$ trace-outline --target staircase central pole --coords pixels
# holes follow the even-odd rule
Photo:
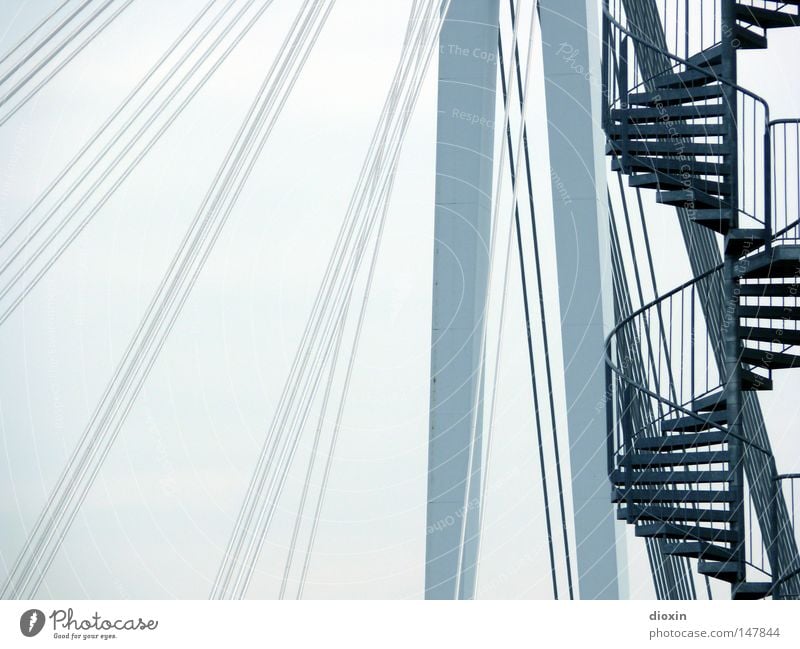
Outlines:
[[[733,548],[737,565],[737,581],[731,586],[734,591],[740,583],[746,582],[746,562],[744,504],[744,449],[742,439],[744,434],[742,404],[741,362],[741,339],[739,329],[737,264],[739,260],[737,250],[725,248],[723,280],[726,306],[723,321],[723,340],[725,364],[725,395],[727,407],[731,479],[730,488],[734,493],[734,512],[731,526],[737,540]],[[737,92],[735,88],[724,84],[724,101],[727,107],[727,126],[725,139],[728,156],[727,161],[731,170],[730,181],[730,230],[739,228],[738,196],[739,192],[738,161],[738,125]],[[735,84],[737,78],[737,50],[735,46],[736,32],[736,19],[735,0],[722,0],[721,15],[722,53],[723,77]]]

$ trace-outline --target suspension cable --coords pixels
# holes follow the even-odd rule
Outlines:
[[[0,325],[8,318],[94,217],[198,93],[255,24],[273,0],[267,0],[256,11],[205,73],[139,152],[134,157],[111,186],[47,259],[22,290],[0,314]],[[70,210],[30,257],[26,259],[23,265],[0,291],[0,299],[8,295],[25,273],[46,250],[116,167],[132,149],[139,139],[161,114],[194,74],[239,21],[255,0],[248,0],[186,74],[177,87],[173,89],[101,175]],[[49,219],[74,190],[74,186],[44,218]],[[111,147],[118,139],[114,139],[106,146]],[[93,163],[84,175],[94,169]],[[17,248],[28,245],[25,240]],[[42,223],[35,230],[41,231]],[[117,133],[121,137],[122,131]]]
[[[262,86],[225,160],[175,258],[140,327],[140,332],[149,321],[145,335],[133,340],[120,367],[126,367],[123,380],[110,404],[98,406],[93,422],[100,415],[99,428],[95,427],[96,438],[105,434],[105,439],[91,441],[82,458],[83,462],[47,523],[45,537],[38,540],[19,577],[11,583],[18,570],[14,570],[6,588],[18,597],[31,581],[31,570],[45,562],[30,588],[35,592],[115,438],[137,394],[215,243],[263,147],[319,32],[306,29],[294,35],[290,33]],[[58,524],[64,517],[64,506],[71,506],[71,512],[60,533],[54,537],[53,523]],[[144,353],[150,353],[143,371],[133,378],[132,373],[141,369],[141,358]],[[92,469],[86,462],[98,458]],[[91,423],[84,437],[93,429]],[[138,348],[131,354],[134,344]]]
[[[519,205],[514,205],[514,216],[521,283],[526,337],[537,440],[548,546],[554,600],[558,598],[557,572],[555,558],[546,467],[544,455],[543,435],[540,414],[539,399],[536,376],[533,346],[524,250],[522,244]],[[498,44],[500,75],[504,103],[508,101],[508,94],[501,34],[498,34]],[[509,153],[509,164],[511,184],[515,186],[517,182],[510,123],[506,130],[506,140]],[[479,527],[479,538],[483,533],[483,507]],[[484,476],[483,488],[485,493],[488,476]],[[487,449],[486,467],[489,471],[489,454]],[[481,501],[485,502],[483,495]]]
[[[57,45],[40,61],[17,82],[13,86],[7,93],[0,98],[0,106],[4,105],[26,85],[45,67],[85,30],[111,5],[114,0],[106,0],[106,2],[102,5],[82,23],[78,26]],[[133,0],[124,0],[107,21],[103,23],[100,29],[94,31],[80,47],[81,50],[102,31],[111,22],[131,4]],[[27,56],[0,79],[0,87],[18,70],[23,63],[29,60],[31,54]]]
[[[13,67],[0,78],[0,86],[10,78],[26,63],[34,56],[63,29],[80,13],[90,4],[92,0],[83,0],[82,4],[75,9],[70,15],[65,18],[48,34],[36,45],[24,55],[22,59],[12,66]],[[19,48],[19,45],[13,49]]]
[[[131,4],[133,0],[126,0],[126,2],[117,8],[92,32],[70,52],[64,57],[60,59],[57,65],[23,97],[0,118],[0,126],[2,126],[25,105],[58,74],[122,13]],[[5,99],[0,105],[6,103]]]
[[[468,446],[467,475],[465,482],[457,561],[454,589],[454,599],[460,599],[465,545],[467,541],[466,532],[469,508],[469,497],[473,475],[473,464],[477,439],[480,393],[480,387],[477,387],[475,396],[476,402],[472,408],[471,419],[470,438]],[[490,301],[490,289],[492,282],[499,224],[500,199],[504,175],[499,172],[492,218],[492,226],[489,247],[489,265],[487,275],[486,290],[481,311],[482,320],[476,386],[482,386],[485,376],[485,359]],[[507,97],[504,106],[503,131],[508,128],[510,113],[510,97]],[[505,165],[506,148],[505,140],[501,140],[500,160],[497,168],[502,171]],[[525,91],[527,87],[532,49],[532,38],[528,45],[528,64],[526,71]],[[514,48],[518,39],[518,22],[512,31],[511,47]],[[513,209],[509,219],[508,236],[510,245],[513,224]],[[513,189],[512,205],[517,202],[518,186]],[[487,431],[487,438],[492,437],[490,427]],[[505,270],[507,280],[508,263],[506,263]],[[478,566],[469,566],[476,569]]]
[[[330,356],[329,335],[320,336],[319,331],[332,331],[341,319],[347,303],[352,274],[359,267],[363,242],[374,228],[374,202],[375,190],[386,184],[385,171],[392,168],[382,161],[387,141],[394,143],[391,156],[398,156],[398,148],[411,106],[404,78],[406,52],[397,71],[380,124],[374,135],[372,143],[343,225],[319,291],[269,432],[212,591],[212,597],[243,597],[247,590],[265,537],[270,525],[305,418],[308,409],[302,407],[298,414],[294,405],[299,391],[301,403],[316,394],[320,379],[320,372],[307,369],[309,359],[319,364]],[[428,30],[428,34],[420,30],[417,40],[422,43],[429,56],[437,30]],[[417,64],[410,99],[415,97],[421,84],[424,67]],[[332,312],[329,306],[333,293],[346,297],[332,303],[338,307]],[[437,6],[431,3],[427,22],[431,22]],[[363,222],[353,244],[354,227],[359,220]],[[395,108],[402,94],[405,106],[400,111]],[[365,221],[360,217],[365,209],[371,216]],[[343,254],[348,257],[342,279]],[[380,177],[385,177],[380,185],[375,184]],[[356,254],[347,253],[355,246]],[[395,118],[394,122],[385,123],[388,118]],[[268,460],[274,457],[278,458],[269,465]],[[396,119],[399,114],[401,120],[398,126]]]
[[[395,177],[398,160],[395,156],[388,177],[388,184],[380,202],[381,206],[376,240],[372,252],[360,309],[356,320],[355,331],[344,377],[340,400],[335,419],[323,470],[321,485],[318,494],[298,586],[297,599],[301,599],[327,488],[327,486],[344,411],[348,398],[350,385],[376,266]],[[284,597],[298,540],[300,523],[308,494],[318,446],[327,404],[328,395],[332,386],[334,373],[331,369],[320,415],[315,438],[299,508],[296,514],[295,523],[285,565],[284,574],[279,595],[280,600]],[[409,46],[413,27],[418,19],[419,0],[413,0],[403,44],[404,49]],[[334,351],[334,365],[339,353],[337,339],[337,347]],[[406,119],[410,119],[413,111],[406,111]],[[344,321],[339,331],[344,331]]]
[[[38,23],[0,58],[0,65],[4,64],[15,52],[27,42],[55,16],[68,4],[72,1],[70,0],[64,0],[57,7],[48,14]]]
[[[567,522],[567,514],[564,494],[562,465],[560,455],[560,445],[555,413],[554,393],[547,319],[544,296],[544,284],[542,272],[538,231],[535,207],[530,155],[528,144],[527,121],[522,117],[523,149],[526,175],[534,257],[534,264],[538,294],[541,333],[544,352],[546,385],[548,400],[559,504],[566,570],[567,585],[570,599],[574,599],[571,556]],[[516,46],[514,52],[517,85],[521,88],[521,72],[519,52]],[[511,10],[512,20],[516,20],[516,13],[513,0],[509,0]],[[523,106],[523,98],[520,93],[520,112]],[[537,0],[537,12],[541,9]]]

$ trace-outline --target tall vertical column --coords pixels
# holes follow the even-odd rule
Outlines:
[[[604,365],[604,342],[613,318],[603,135],[601,125],[599,3],[595,1],[539,0],[553,200],[553,211],[562,330],[561,328],[570,451],[571,476],[579,594],[582,599],[615,599],[626,595],[618,577],[618,567],[625,565],[623,529],[618,529],[610,496],[605,450],[606,436],[604,408],[605,388]]]
[[[741,341],[739,329],[738,302],[738,281],[735,270],[740,256],[732,251],[725,245],[723,275],[726,317],[723,321],[722,333],[724,350],[725,395],[728,426],[728,447],[730,458],[730,489],[735,498],[732,508],[731,528],[735,533],[737,541],[732,545],[737,567],[737,579],[731,586],[733,595],[740,584],[746,581],[746,537],[744,503],[744,461],[741,377]],[[724,78],[736,83],[737,77],[736,31],[736,0],[722,0],[721,10],[722,65]],[[725,145],[727,149],[727,163],[734,172],[738,169],[738,145],[737,90],[731,86],[723,85],[723,104],[727,107],[724,122],[726,126]],[[730,186],[730,230],[738,228],[738,173],[732,173],[728,179]]]
[[[480,494],[482,381],[478,380],[488,271],[492,205],[492,182],[496,91],[499,0],[452,0],[440,36],[436,169],[432,327],[425,588],[426,599],[468,599],[474,596],[475,571]],[[457,578],[463,519],[466,517],[465,545],[461,561],[461,576]],[[476,421],[475,444],[470,467],[470,443]],[[470,474],[468,499],[465,494]]]

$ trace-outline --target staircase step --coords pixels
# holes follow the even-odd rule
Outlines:
[[[794,283],[770,283],[752,284],[740,283],[739,287],[740,295],[746,297],[760,297],[769,298],[773,297],[780,298],[784,297],[789,298],[796,297],[800,297],[800,284]]]
[[[769,391],[773,389],[773,382],[771,378],[760,375],[745,368],[742,368],[742,389],[746,391]]]
[[[742,268],[738,271],[741,278],[793,278],[800,275],[800,245],[780,245],[751,256],[746,259],[746,263],[741,264]]]
[[[627,124],[627,134],[630,139],[659,137],[674,138],[678,136],[689,137],[716,137],[725,135],[728,127],[724,124],[713,124],[673,122],[667,123],[632,124]],[[622,137],[623,124],[612,124],[610,128],[610,134],[616,137]]]
[[[689,212],[690,218],[696,223],[713,230],[721,234],[725,234],[729,231],[731,223],[731,210],[707,209],[696,209]]]
[[[705,504],[734,502],[736,496],[731,492],[726,490],[672,489],[663,488],[659,489],[631,489],[629,492],[621,488],[615,488],[612,493],[612,501],[616,503],[627,502],[626,497],[630,494],[631,501],[637,504],[664,503],[701,503]]]
[[[636,171],[652,171],[703,176],[728,176],[730,172],[730,167],[727,163],[717,162],[704,162],[691,159],[685,160],[674,158],[639,156],[630,155],[628,161],[629,167]],[[611,160],[611,170],[616,171],[622,170],[618,157]]]
[[[646,122],[661,123],[666,118],[673,122],[682,120],[703,119],[726,116],[728,112],[727,108],[722,104],[675,105],[659,107],[639,107],[619,109],[612,109],[611,114],[612,119],[621,121],[627,119],[632,123]]]
[[[714,411],[706,413],[699,413],[695,416],[684,416],[672,419],[665,419],[661,421],[661,432],[700,432],[721,425],[727,424],[727,411],[722,411]]]
[[[735,561],[716,561],[700,560],[698,564],[698,571],[700,574],[719,579],[732,583],[737,582],[739,575],[739,563]]]
[[[726,547],[716,545],[701,541],[686,541],[684,542],[664,544],[662,547],[665,554],[676,556],[681,556],[693,558],[701,558],[711,560],[728,561],[734,557],[734,552]]]
[[[736,4],[736,18],[750,24],[764,29],[790,27],[800,25],[800,15],[771,10],[764,8],[749,6],[745,6]]]
[[[636,468],[646,467],[687,466],[692,465],[718,463],[729,462],[730,456],[727,451],[701,451],[691,452],[672,452],[638,453],[632,454],[627,460],[629,466]]]
[[[751,253],[764,246],[768,237],[766,229],[762,228],[737,228],[729,230],[726,234],[725,245],[727,253],[738,257]]]
[[[739,314],[741,318],[748,318],[768,320],[800,320],[800,305],[788,305],[784,306],[776,305],[741,305],[739,308]]]
[[[761,599],[765,597],[772,587],[772,582],[743,582],[733,586],[732,597],[733,600],[752,600]]]
[[[731,186],[727,183],[723,183],[690,177],[685,180],[676,175],[660,172],[651,173],[637,174],[630,176],[628,184],[632,187],[638,187],[654,189],[673,189],[688,188],[694,190],[698,190],[713,195],[713,194],[726,196],[730,196]]]
[[[638,451],[661,451],[666,452],[674,450],[682,450],[702,446],[706,446],[725,443],[726,439],[726,433],[718,430],[712,430],[710,431],[672,435],[663,435],[658,437],[646,438],[638,438],[634,443],[634,448]]]
[[[712,85],[708,85],[691,88],[662,89],[651,92],[629,93],[627,102],[632,106],[649,106],[653,107],[691,103],[723,97],[723,87],[718,83]]]
[[[687,62],[692,65],[701,67],[718,65],[722,62],[723,52],[723,48],[721,44],[717,44],[688,58]]]
[[[745,347],[742,352],[741,361],[744,363],[770,370],[788,369],[796,367],[800,367],[800,356],[795,355],[782,352],[775,352],[767,350],[750,348]]]
[[[733,512],[720,509],[708,509],[646,505],[633,505],[629,507],[620,507],[617,511],[618,520],[637,521],[652,520],[672,523],[686,521],[695,523],[702,522],[711,523],[715,522],[722,523],[730,523],[733,517]]]
[[[671,523],[651,523],[635,526],[635,536],[640,537],[671,538],[685,540],[700,540],[712,542],[721,542],[736,543],[737,535],[734,531],[727,529],[715,529],[710,527],[682,525]]]
[[[766,49],[768,45],[767,37],[754,31],[751,29],[738,24],[734,27],[733,34],[733,39],[739,42],[738,49]]]
[[[627,152],[632,155],[647,156],[727,156],[730,151],[727,144],[719,143],[700,143],[664,140],[641,140],[633,139],[627,141]],[[623,149],[620,140],[610,140],[606,146],[606,156],[614,153],[621,154]]]
[[[731,473],[725,471],[656,471],[650,470],[640,471],[634,470],[631,474],[631,486],[655,484],[685,484],[718,483],[728,482]],[[625,486],[625,474],[622,470],[612,471],[611,479],[614,484]]]
[[[726,408],[726,399],[723,391],[718,391],[694,400],[692,403],[692,410],[696,412],[719,411],[724,411]]]
[[[662,191],[658,192],[656,199],[658,203],[670,205],[687,209],[695,208],[721,210],[728,206],[727,201],[716,196],[694,189],[683,189],[679,190]]]
[[[720,71],[718,67],[714,66],[706,66],[703,71],[690,68],[682,72],[663,75],[655,78],[654,83],[657,88],[679,88],[700,86],[709,84],[717,81],[717,75]]]
[[[792,329],[778,329],[766,327],[752,327],[742,326],[740,330],[742,338],[746,340],[765,342],[774,342],[775,344],[790,345],[800,345],[800,331]]]

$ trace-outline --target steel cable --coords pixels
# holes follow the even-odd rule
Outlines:
[[[155,335],[165,319],[160,310],[151,324],[146,339],[154,353],[151,354],[144,372],[140,374],[135,385],[127,381],[132,370],[136,369],[141,357],[141,349],[138,357],[134,356],[125,378],[127,382],[122,385],[123,392],[117,394],[120,398],[114,399],[112,409],[103,413],[106,419],[120,411],[120,404],[124,404],[121,418],[117,419],[113,433],[106,441],[100,456],[100,462],[95,462],[94,468],[88,481],[84,481],[83,490],[77,499],[77,506],[73,506],[64,533],[71,523],[83,498],[109,449],[138,391],[180,310],[210,251],[257,159],[291,88],[294,84],[310,49],[303,49],[302,44],[308,45],[308,39],[303,42],[294,41],[291,46],[282,50],[289,53],[288,61],[295,64],[294,70],[290,71],[285,65],[273,76],[275,69],[274,63],[258,97],[261,105],[257,115],[245,136],[242,131],[234,142],[238,147],[237,156],[227,156],[223,168],[232,160],[225,178],[219,185],[220,172],[211,191],[216,187],[216,195],[206,216],[196,233],[179,269],[165,295],[160,295],[162,291],[157,292],[155,300],[162,298],[162,307],[169,307],[175,304],[176,294],[178,299],[178,308],[173,310],[166,328],[162,328],[160,336]],[[260,142],[255,148],[255,155],[251,156],[248,164],[244,165],[244,157],[254,150],[256,136],[260,137]],[[39,582],[54,555],[54,550],[49,555],[41,572]],[[209,203],[209,192],[195,220],[196,225],[200,215]],[[97,449],[93,440],[86,452],[90,455],[96,454]],[[196,263],[188,281],[186,278],[192,262]],[[22,584],[23,588],[31,578],[23,575]],[[228,200],[221,217],[219,216],[224,200]],[[203,242],[208,242],[202,253],[198,253]],[[231,191],[234,181],[238,182],[231,198]],[[53,546],[56,550],[60,542],[58,537]],[[283,94],[276,99],[276,90],[280,90]],[[253,116],[253,107],[247,117]],[[272,84],[268,89],[267,82],[271,80]],[[181,288],[182,292],[178,294],[176,288]],[[195,260],[201,254],[199,263]],[[82,467],[81,471],[85,474],[86,469]],[[46,537],[45,544],[51,540]],[[63,517],[63,511],[58,515]],[[36,582],[34,589],[39,586]]]
[[[320,383],[320,373],[315,371],[316,366],[325,363],[330,354],[330,345],[319,344],[320,332],[334,331],[350,298],[338,299],[339,309],[330,313],[329,306],[333,296],[348,296],[363,252],[363,244],[372,230],[369,222],[360,226],[358,235],[353,234],[356,223],[354,217],[366,209],[374,213],[371,197],[376,195],[375,170],[382,167],[379,144],[387,139],[384,129],[387,116],[394,111],[384,110],[359,179],[324,277],[275,415],[267,437],[212,591],[212,597],[242,597],[246,591],[278,498],[285,482],[286,473],[297,443],[297,437],[305,422],[309,403]],[[397,94],[395,82],[386,106],[390,108]],[[273,467],[267,465],[268,458],[277,457]],[[294,405],[300,395],[301,406],[299,412]],[[397,144],[401,137],[388,137]],[[266,503],[263,494],[272,497]],[[330,340],[329,336],[322,336],[322,340]],[[284,433],[281,441],[279,432]]]

